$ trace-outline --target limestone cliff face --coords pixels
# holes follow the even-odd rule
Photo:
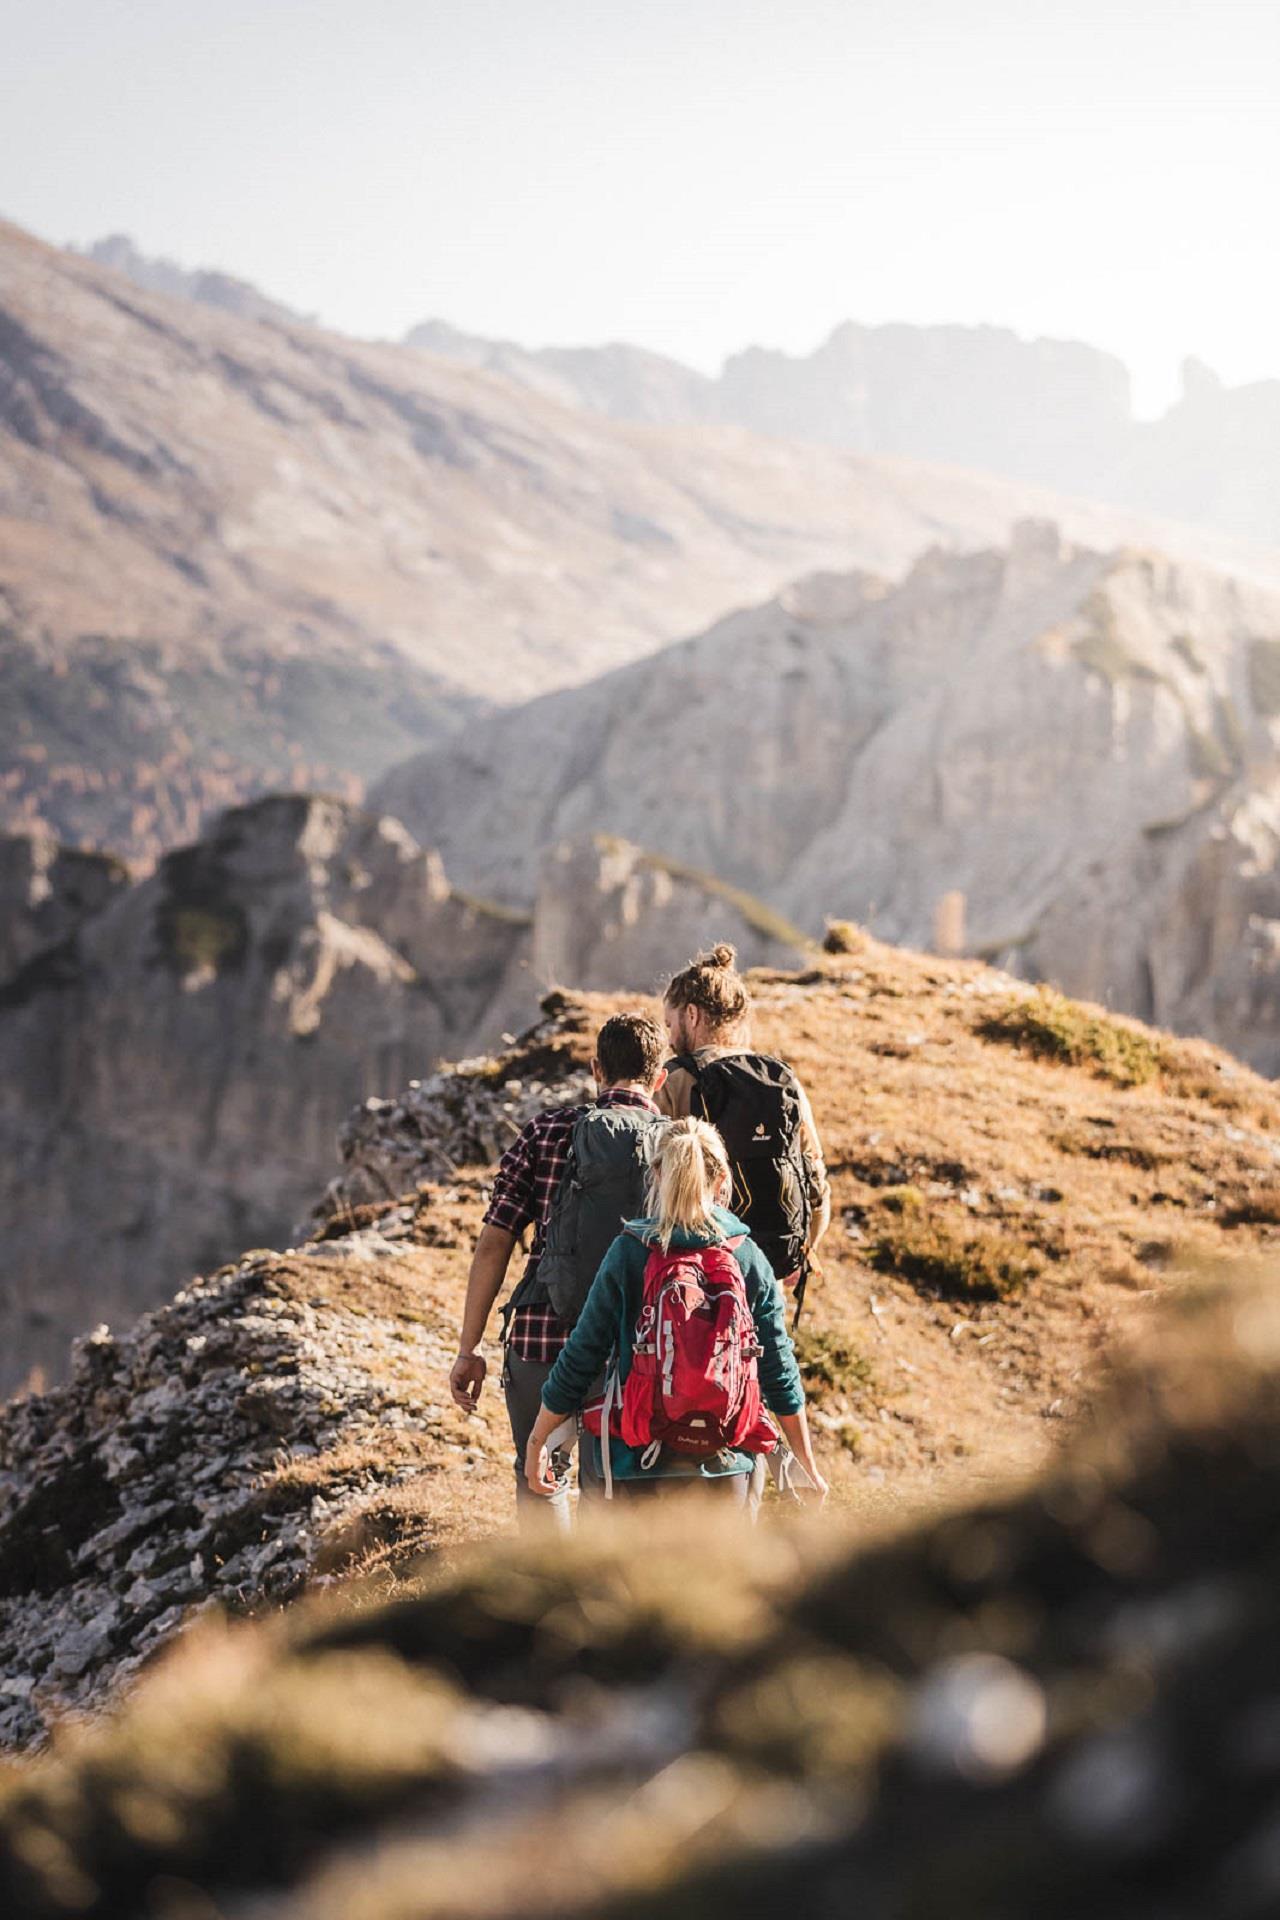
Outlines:
[[[527,931],[518,918],[491,915],[452,896],[438,863],[397,826],[333,802],[286,796],[225,814],[206,840],[168,856],[154,876],[114,897],[63,941],[38,953],[0,989],[0,1206],[6,1221],[3,1384],[10,1387],[34,1364],[60,1369],[69,1334],[103,1318],[119,1323],[167,1292],[193,1269],[215,1265],[242,1246],[278,1241],[316,1192],[339,1121],[354,1099],[403,1083],[490,1025],[490,1008],[511,1008],[520,991],[509,975]]]
[[[409,763],[382,782],[378,801],[416,829],[426,819],[453,875],[515,901],[530,898],[543,849],[589,822],[750,890],[816,933],[826,913],[858,919],[893,941],[928,946],[944,896],[963,894],[962,946],[1171,1027],[1207,1032],[1269,1071],[1280,1071],[1276,961],[1280,892],[1275,878],[1280,760],[1280,595],[1140,549],[1104,553],[1066,543],[1052,524],[1024,523],[1004,552],[928,555],[895,588],[864,575],[815,579],[645,664],[471,728],[465,741]]]
[[[613,837],[587,834],[551,847],[541,863],[532,924],[530,970],[536,979],[593,990],[659,991],[685,958],[723,939],[733,942],[743,966],[796,965],[807,945],[803,933],[753,899],[713,878]]]
[[[0,1390],[14,1387],[34,1365],[60,1373],[70,1337],[104,1318],[117,1325],[165,1296],[192,1270],[212,1268],[250,1244],[281,1245],[327,1178],[337,1126],[354,1103],[383,1096],[533,1020],[542,987],[567,980],[650,991],[699,944],[735,939],[746,962],[795,960],[801,936],[708,878],[675,872],[634,846],[588,838],[552,850],[531,911],[507,909],[454,891],[437,854],[422,850],[398,822],[317,797],[280,796],[223,814],[204,839],[165,857],[154,875],[125,888],[116,867],[27,840],[0,847],[0,873],[16,906],[7,943],[18,963],[0,986],[0,1210],[5,1220],[6,1291],[0,1310]]]
[[[83,919],[99,911],[128,880],[127,868],[112,856],[66,848],[47,832],[0,836],[0,984],[6,980],[36,953],[65,939]]]

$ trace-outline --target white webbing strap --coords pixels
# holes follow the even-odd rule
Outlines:
[[[613,1482],[609,1428],[610,1414],[618,1381],[616,1370],[611,1370],[607,1379],[602,1407],[601,1428],[602,1468],[604,1484],[604,1496],[606,1500],[613,1500]]]

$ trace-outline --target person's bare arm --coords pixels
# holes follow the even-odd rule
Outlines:
[[[487,1371],[487,1363],[479,1350],[494,1303],[501,1289],[518,1239],[517,1235],[487,1222],[481,1229],[472,1260],[465,1298],[458,1354],[450,1373],[450,1389],[453,1400],[463,1411],[474,1411]]]
[[[825,1499],[829,1490],[827,1482],[817,1466],[813,1453],[805,1408],[801,1407],[797,1413],[775,1415],[789,1446],[813,1482],[820,1498]]]
[[[558,1484],[551,1471],[548,1456],[548,1443],[555,1430],[564,1422],[565,1416],[550,1410],[544,1404],[540,1409],[527,1443],[524,1467],[527,1484],[534,1493],[548,1498],[558,1490]]]

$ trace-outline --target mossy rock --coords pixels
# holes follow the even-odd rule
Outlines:
[[[763,939],[800,951],[807,951],[814,944],[803,931],[764,901],[747,891],[724,881],[714,874],[664,854],[641,849],[638,861],[640,867],[695,886],[732,909],[750,929]],[[627,843],[615,835],[600,833],[594,836],[595,845],[603,852],[620,851]]]

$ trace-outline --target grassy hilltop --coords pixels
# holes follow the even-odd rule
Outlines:
[[[404,1104],[373,1116],[402,1179],[380,1200],[359,1200],[359,1124],[314,1240],[288,1254],[251,1254],[119,1337],[86,1342],[72,1382],[0,1419],[0,1630],[11,1740],[54,1740],[0,1779],[0,1911],[46,1915],[406,1920],[413,1916],[864,1911],[981,1920],[1007,1915],[1261,1915],[1274,1891],[1264,1823],[1280,1782],[1280,1752],[1269,1729],[1280,1454],[1274,1262],[1280,1096],[1224,1055],[1023,987],[978,965],[897,953],[852,931],[807,974],[755,976],[758,1044],[787,1053],[811,1088],[830,1159],[836,1209],[799,1340],[834,1501],[822,1524],[713,1536],[673,1514],[659,1540],[604,1524],[566,1550],[509,1539],[510,1466],[496,1384],[471,1422],[447,1404],[445,1373],[488,1164],[532,1098],[574,1084],[610,998],[565,996],[527,1041],[426,1087],[453,1131],[425,1141]],[[108,1700],[142,1671],[119,1712],[78,1729],[58,1715]],[[217,1611],[157,1662],[154,1652],[213,1600]]]

